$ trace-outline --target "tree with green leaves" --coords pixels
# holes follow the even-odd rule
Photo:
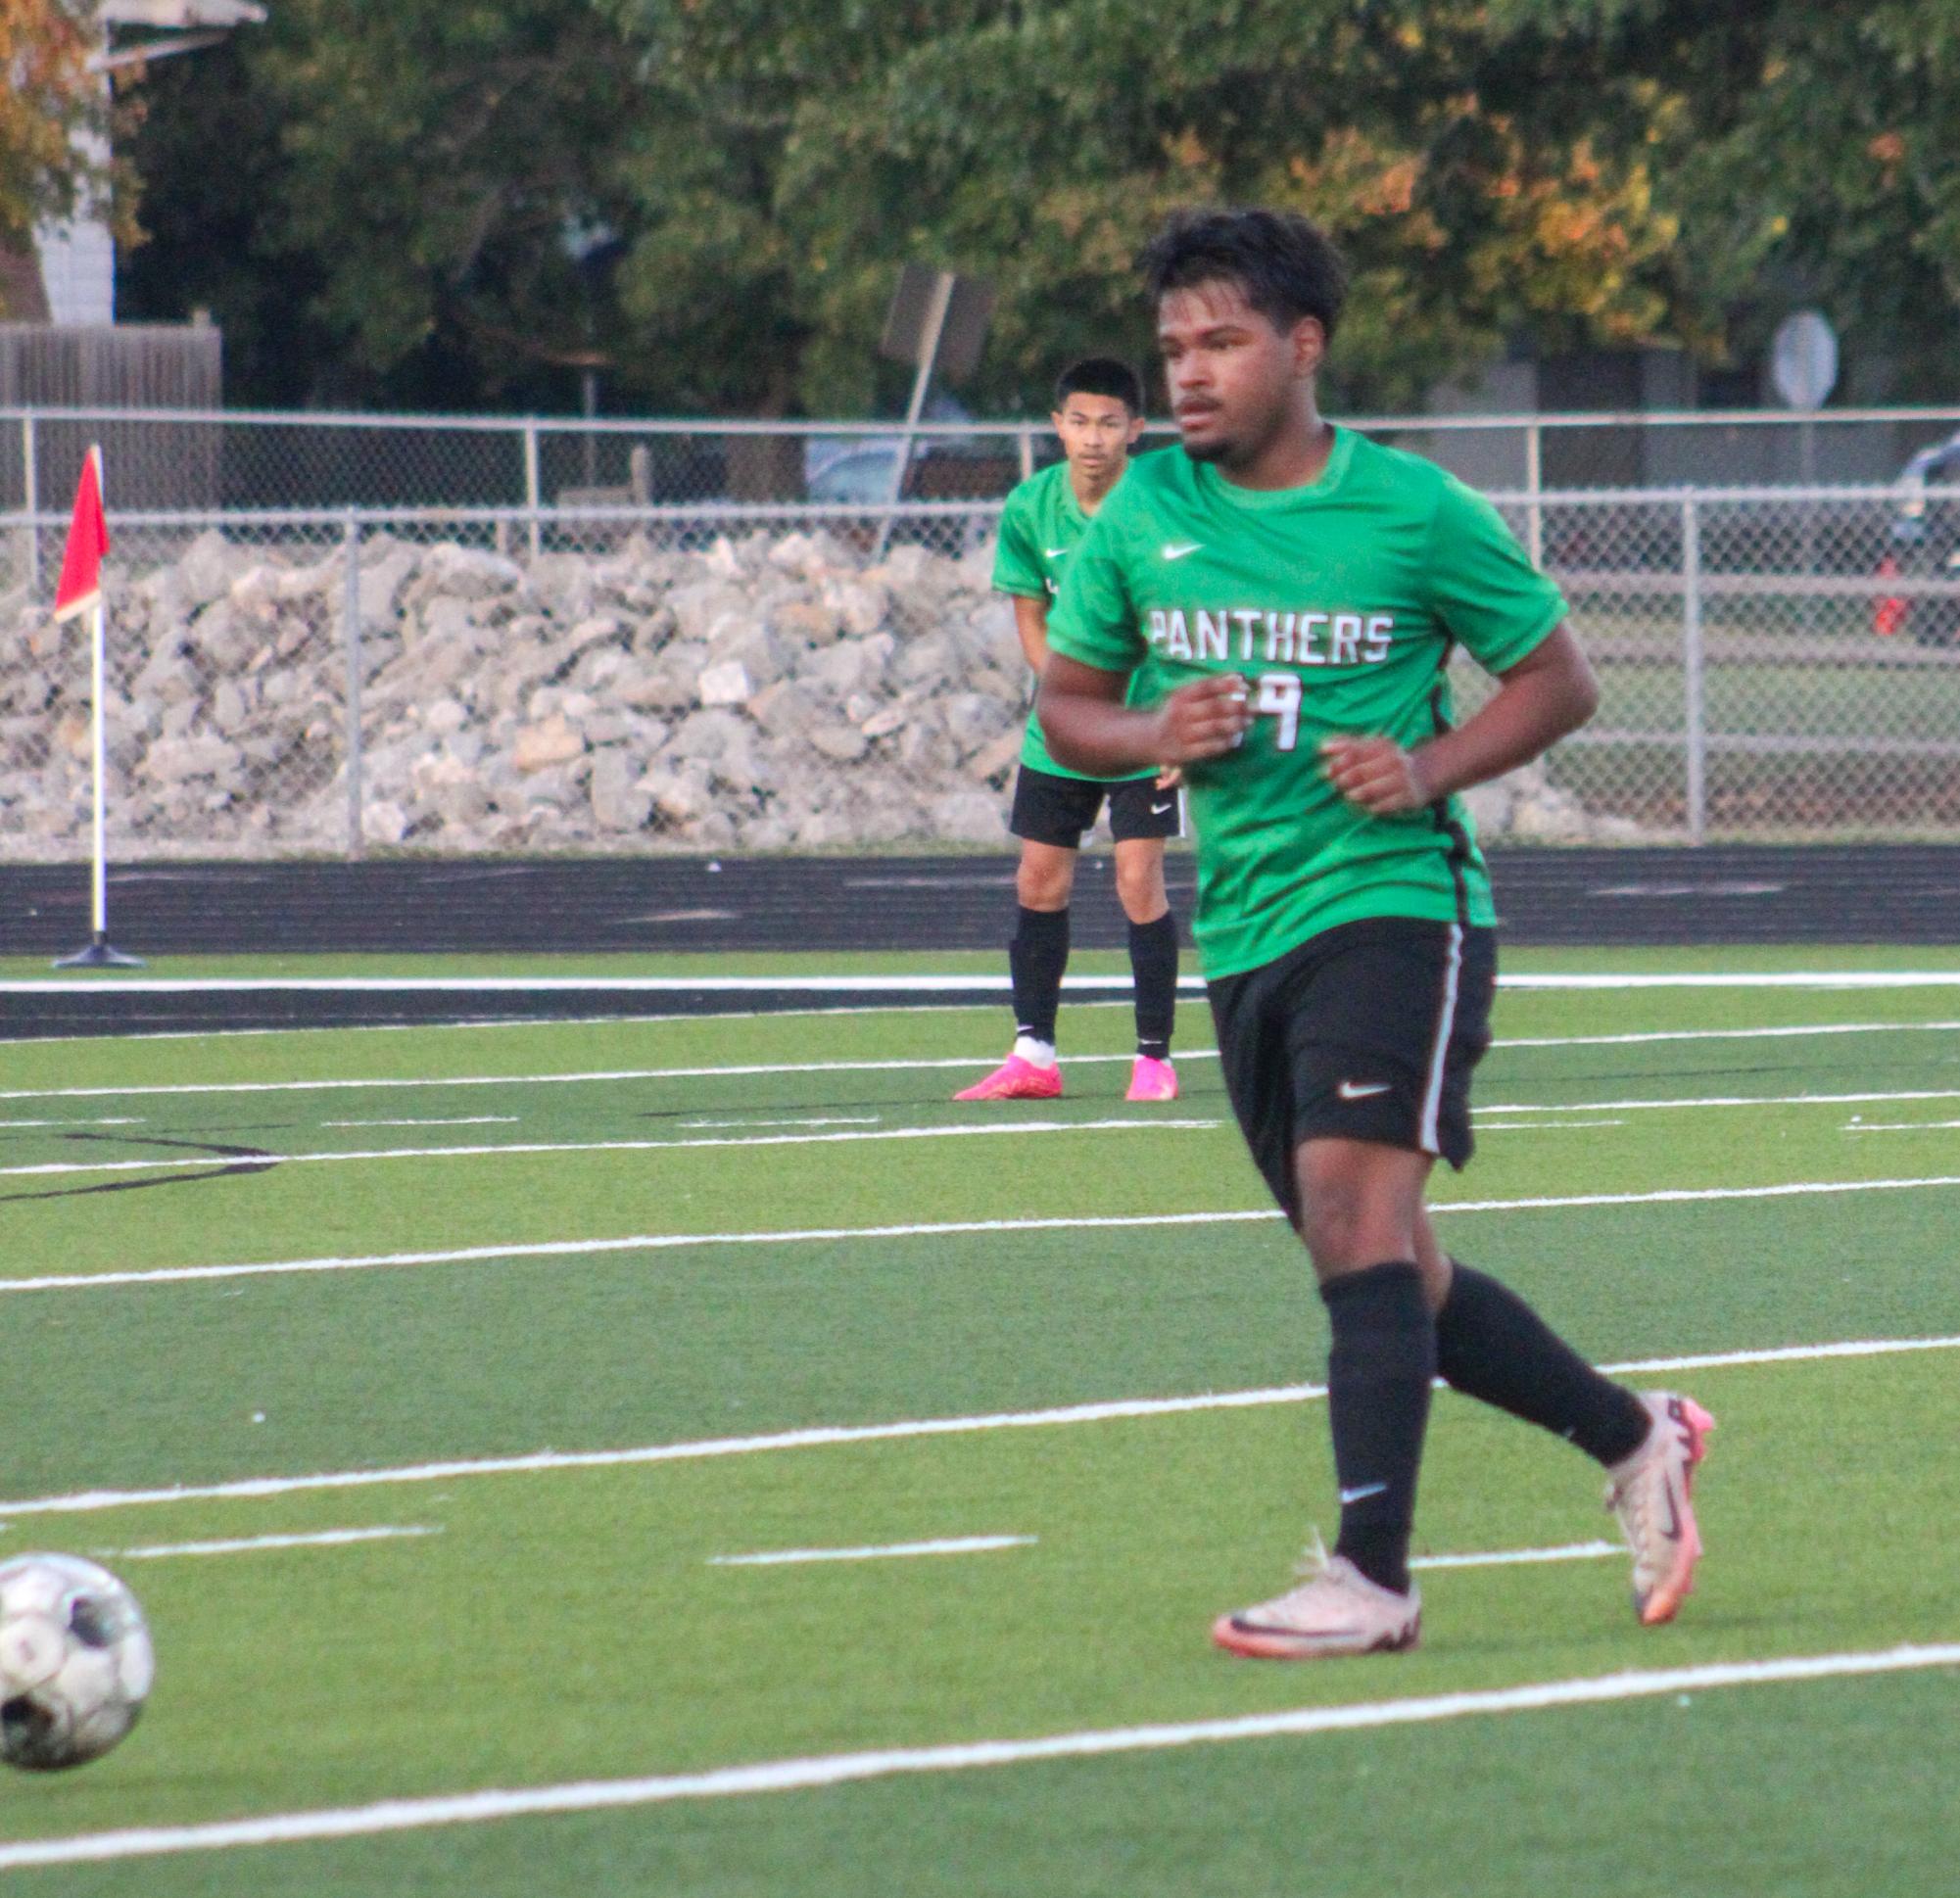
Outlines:
[[[83,209],[108,211],[125,240],[132,235],[127,178],[96,155],[110,129],[111,110],[104,82],[86,67],[93,44],[88,24],[92,10],[73,0],[0,0],[0,319],[46,320],[46,308],[32,255],[35,229]]]
[[[1677,340],[1690,308],[1671,256],[1676,226],[1634,141],[1594,134],[1601,114],[1637,121],[1647,98],[1613,74],[1599,48],[1576,53],[1530,21],[1497,33],[1477,0],[1225,0],[1200,15],[1124,0],[1035,0],[1012,9],[946,0],[897,10],[814,0],[787,20],[772,1],[606,0],[686,114],[636,178],[647,224],[624,274],[628,304],[657,332],[706,346],[722,313],[748,313],[744,376],[778,405],[857,408],[872,393],[868,346],[898,264],[914,257],[993,276],[1001,291],[984,397],[1022,408],[1038,402],[1057,357],[1120,340],[1136,352],[1148,341],[1127,261],[1168,209],[1191,201],[1266,201],[1313,214],[1350,252],[1359,286],[1333,381],[1347,405],[1409,403],[1439,376],[1488,358],[1519,330],[1548,342]]]
[[[1793,0],[1712,10],[1692,0],[1219,0],[1198,12],[1128,0],[281,0],[266,27],[148,76],[153,112],[137,145],[159,241],[130,269],[131,311],[168,317],[208,304],[227,330],[234,391],[253,401],[570,407],[583,371],[602,373],[611,408],[766,415],[888,412],[904,381],[873,349],[900,265],[918,260],[991,277],[1000,296],[973,404],[1024,413],[1039,409],[1058,361],[1114,347],[1144,357],[1151,340],[1128,261],[1170,208],[1194,201],[1266,201],[1312,214],[1343,244],[1358,280],[1329,393],[1347,410],[1401,407],[1519,344],[1541,353],[1652,343],[1713,361],[1750,356],[1794,303],[1820,301],[1840,325],[1850,364],[1891,362],[1878,395],[1949,395],[1960,264],[1960,169],[1949,133],[1960,104],[1960,21],[1946,0],[1884,0],[1859,10]]]
[[[280,0],[266,25],[173,71],[156,69],[153,119],[139,153],[157,185],[152,216],[173,239],[143,261],[132,286],[144,310],[165,315],[203,302],[249,349],[233,384],[262,399],[467,406],[513,403],[560,407],[581,370],[632,362],[607,277],[610,257],[630,236],[634,206],[617,181],[619,154],[636,140],[643,91],[620,38],[587,0],[519,0],[501,5],[406,0],[380,8],[358,0]],[[210,163],[220,136],[227,163]]]
[[[1854,391],[1869,400],[1952,400],[1960,352],[1960,155],[1952,130],[1960,120],[1960,15],[1947,0],[1890,0],[1850,8],[1810,0],[1768,0],[1727,10],[1685,0],[1492,0],[1498,23],[1557,34],[1653,99],[1647,127],[1611,127],[1610,150],[1647,150],[1668,213],[1679,224],[1678,269],[1732,353],[1758,354],[1778,320],[1796,305],[1819,304],[1843,333]]]

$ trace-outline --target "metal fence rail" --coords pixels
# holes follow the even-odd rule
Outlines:
[[[104,446],[113,502],[182,510],[428,506],[550,508],[601,502],[869,503],[890,499],[897,458],[906,460],[904,498],[995,498],[1055,451],[1045,422],[930,422],[910,433],[894,422],[709,421],[0,407],[0,509],[33,510],[61,501],[89,442]],[[1358,417],[1350,425],[1436,459],[1483,490],[1513,492],[1890,482],[1916,450],[1960,431],[1960,408],[1835,409],[1808,417],[1773,410]]]
[[[995,499],[753,504],[710,503],[113,512],[109,726],[111,853],[120,859],[304,852],[810,848],[997,843],[1028,686],[1005,604],[988,592]],[[1501,493],[1499,506],[1562,586],[1603,684],[1601,715],[1542,765],[1476,795],[1485,830],[1552,841],[1950,835],[1960,832],[1960,521],[1943,501],[1882,488]],[[86,659],[79,626],[55,627],[44,609],[66,518],[45,508],[0,515],[0,599],[13,636],[0,642],[0,824],[16,856],[74,857],[86,844]],[[1488,682],[1458,666],[1458,711],[1478,703]]]

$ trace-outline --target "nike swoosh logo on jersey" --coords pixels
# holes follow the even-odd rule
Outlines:
[[[1358,1101],[1387,1093],[1392,1088],[1390,1083],[1361,1083],[1344,1079],[1337,1087],[1338,1097],[1344,1101]]]
[[[1164,545],[1161,550],[1162,558],[1168,562],[1175,561],[1201,549],[1204,544],[1198,543],[1180,544],[1172,543]]]
[[[1045,557],[1052,560],[1064,557],[1072,550],[1067,547],[1045,548]]]

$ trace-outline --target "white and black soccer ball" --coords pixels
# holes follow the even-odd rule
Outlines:
[[[52,1770],[81,1765],[110,1751],[133,1727],[151,1687],[155,1661],[145,1618],[133,1593],[113,1574],[91,1561],[66,1554],[31,1553],[0,1563],[0,1761],[23,1770]]]

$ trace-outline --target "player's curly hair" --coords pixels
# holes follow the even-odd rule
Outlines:
[[[1057,380],[1054,391],[1054,408],[1059,411],[1065,406],[1069,397],[1076,394],[1093,395],[1123,402],[1133,419],[1144,412],[1144,397],[1141,379],[1129,364],[1116,357],[1096,356],[1078,360],[1064,370]]]
[[[1220,281],[1238,285],[1251,306],[1282,329],[1309,315],[1316,319],[1331,344],[1347,297],[1348,269],[1340,253],[1318,226],[1299,214],[1261,208],[1188,208],[1175,212],[1135,261],[1154,302],[1171,291]]]

